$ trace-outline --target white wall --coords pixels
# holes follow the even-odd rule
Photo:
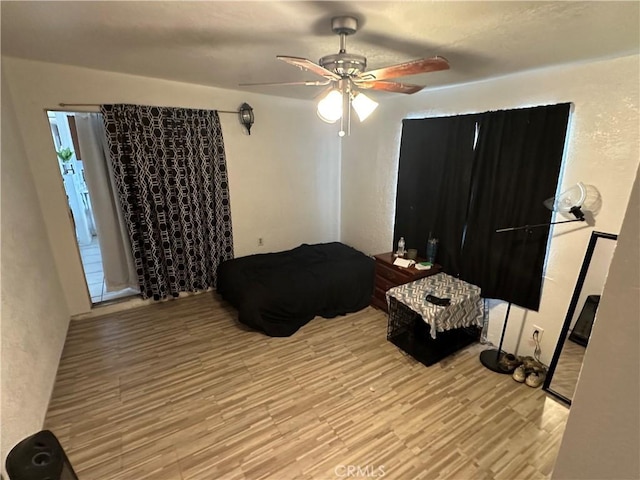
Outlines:
[[[569,479],[624,479],[635,480],[640,478],[640,315],[640,186],[637,174],[633,194],[622,227],[585,357],[552,478],[560,480]]]
[[[368,253],[391,251],[394,220],[397,172],[402,119],[440,116],[568,102],[573,103],[564,170],[561,185],[563,190],[579,181],[597,187],[603,199],[602,207],[596,219],[595,230],[618,234],[639,160],[638,106],[639,102],[639,56],[621,58],[534,71],[471,84],[385,100],[365,124],[352,128],[352,135],[343,141],[342,166],[341,240]],[[519,308],[512,308],[504,349],[530,355],[534,349],[528,340],[520,338],[534,323],[545,330],[542,340],[542,361],[549,364],[569,304],[592,228],[579,224],[567,224],[554,227],[545,275],[540,311],[525,312]],[[504,316],[505,304],[491,311],[489,340],[498,344]]]
[[[13,95],[20,129],[27,140],[25,145],[54,258],[71,315],[89,311],[90,303],[70,221],[66,211],[65,198],[46,115],[45,109],[60,110],[58,103],[128,103],[226,110],[236,110],[242,102],[248,102],[254,109],[256,121],[248,137],[235,114],[220,114],[229,172],[232,216],[236,256],[287,249],[303,243],[334,241],[339,239],[339,206],[340,142],[333,128],[318,120],[309,102],[265,96],[143,77],[3,57],[2,66]],[[257,244],[258,237],[264,238],[264,246],[259,248]]]
[[[69,313],[55,266],[33,180],[24,148],[23,139],[18,130],[14,107],[3,73],[2,87],[1,246],[1,393],[2,431],[0,443],[0,461],[4,470],[6,456],[11,448],[22,439],[42,429],[69,322]]]

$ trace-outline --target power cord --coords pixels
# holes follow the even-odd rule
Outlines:
[[[538,337],[540,333],[536,330],[533,334],[533,339],[535,343],[534,356],[535,360],[541,363],[540,360],[541,349],[540,344]]]

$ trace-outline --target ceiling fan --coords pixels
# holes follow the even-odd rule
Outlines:
[[[414,60],[369,71],[366,71],[367,59],[361,55],[346,53],[346,36],[356,33],[358,26],[357,18],[350,16],[337,16],[331,20],[332,31],[340,36],[340,49],[338,53],[322,57],[317,64],[305,58],[277,55],[277,59],[321,76],[324,80],[314,80],[294,82],[260,83],[240,84],[240,86],[263,86],[286,85],[328,86],[320,95],[317,112],[319,117],[330,124],[341,120],[339,136],[349,135],[351,107],[353,107],[361,122],[366,119],[379,105],[360,91],[368,89],[408,94],[412,94],[422,90],[425,86],[396,82],[387,80],[406,76],[449,69],[449,62],[443,57],[438,56]]]

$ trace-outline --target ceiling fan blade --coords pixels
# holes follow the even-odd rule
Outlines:
[[[391,78],[395,78],[436,71],[449,69],[449,63],[444,57],[436,56],[434,57],[415,60],[374,70],[361,73],[358,78],[365,81],[381,80]]]
[[[293,85],[316,86],[325,86],[332,82],[328,79],[324,81],[309,81],[287,82],[273,82],[251,83],[243,83],[237,85],[241,86],[288,86]]]
[[[322,98],[326,95],[332,90],[335,88],[332,86],[331,86],[324,89],[323,89],[315,95],[314,95],[313,99],[316,100]]]
[[[332,80],[340,80],[341,77],[333,72],[309,60],[304,58],[285,56],[276,56],[277,59],[311,72]]]
[[[373,81],[369,82],[354,82],[358,88],[368,89],[379,90],[398,93],[408,94],[412,94],[422,90],[424,86],[403,83],[383,81]]]

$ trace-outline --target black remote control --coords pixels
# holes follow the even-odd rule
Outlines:
[[[438,306],[449,306],[451,302],[451,298],[440,298],[430,294],[427,294],[425,298],[426,300],[427,301]]]

